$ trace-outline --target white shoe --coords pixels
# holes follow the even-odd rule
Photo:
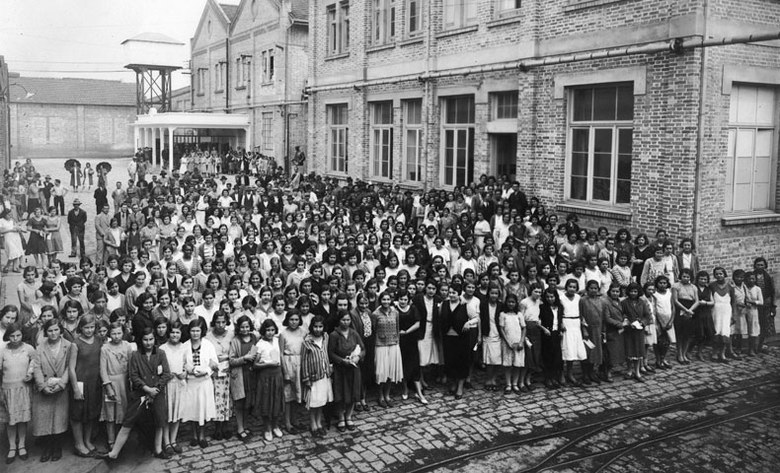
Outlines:
[[[273,435],[270,431],[266,431],[264,434],[264,437],[265,441],[270,442],[273,440]]]
[[[273,428],[273,434],[277,437],[282,437],[283,435],[282,431],[277,427]]]

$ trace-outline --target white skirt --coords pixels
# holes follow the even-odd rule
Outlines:
[[[403,381],[403,366],[400,348],[398,344],[387,346],[377,346],[375,349],[375,367],[376,383],[388,382],[397,383]]]
[[[731,331],[730,327],[731,323],[732,309],[730,304],[716,301],[713,307],[712,314],[715,332],[716,336],[725,336],[727,337],[731,335]]]
[[[580,318],[567,318],[563,317],[563,325],[566,330],[563,334],[562,345],[562,357],[563,361],[579,361],[587,359],[587,353],[583,342],[581,329]]]
[[[441,349],[438,343],[426,331],[426,337],[418,341],[418,345],[420,364],[421,367],[432,365],[437,365],[441,364],[442,357],[441,353],[442,353]]]
[[[168,422],[179,422],[182,418],[182,412],[186,409],[185,402],[185,397],[187,393],[187,381],[174,377],[168,384],[166,394],[167,394],[168,414]]]
[[[210,376],[205,376],[200,378],[194,377],[188,378],[187,384],[184,397],[184,402],[180,411],[181,420],[185,422],[192,421],[198,422],[201,426],[217,417],[213,383]]]
[[[314,382],[306,394],[306,405],[307,409],[317,408],[322,407],[334,400],[330,378],[326,376],[319,380]]]
[[[487,338],[483,337],[482,350],[482,362],[486,365],[490,365],[501,366],[503,363],[502,340],[500,337],[492,338]]]

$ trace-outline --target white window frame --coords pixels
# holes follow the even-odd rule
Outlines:
[[[475,0],[443,0],[444,5],[443,16],[443,26],[444,30],[457,29],[477,24],[478,16],[478,10],[479,2]]]
[[[521,0],[495,0],[495,16],[499,18],[516,15],[519,13],[521,6]]]
[[[347,174],[348,168],[349,123],[349,107],[348,103],[334,103],[326,105],[326,115],[328,135],[327,136],[327,166],[330,172]],[[334,123],[333,119],[336,111],[343,107],[346,123]]]
[[[425,177],[425,169],[423,161],[422,149],[423,127],[423,118],[422,99],[412,99],[402,100],[402,148],[403,152],[402,167],[402,180],[414,182],[423,182]],[[420,113],[420,118],[419,123],[413,123],[409,120],[412,103],[419,107]],[[416,145],[410,153],[409,136],[415,136]],[[412,170],[415,177],[410,177]]]
[[[394,42],[397,34],[397,16],[398,10],[396,4],[396,0],[370,0],[371,4],[371,35],[370,42],[374,45],[380,45]]]
[[[519,92],[516,90],[509,90],[507,91],[498,91],[489,93],[490,117],[490,121],[499,120],[518,120],[519,100]],[[515,112],[514,116],[504,117],[499,117],[498,114],[500,106],[506,104],[499,104],[499,101],[510,96],[515,100],[514,104]]]
[[[614,88],[617,94],[617,88],[629,85],[626,83],[616,83],[612,84],[595,84],[572,88],[568,90],[567,130],[566,151],[565,198],[570,201],[603,206],[622,207],[629,207],[632,191],[629,192],[628,202],[617,202],[617,193],[618,181],[623,180],[618,178],[619,152],[619,138],[621,130],[630,130],[632,137],[632,150],[631,163],[633,169],[633,145],[634,125],[633,120],[586,120],[574,121],[574,95],[576,90],[589,89]],[[609,200],[595,199],[593,196],[594,182],[595,136],[598,130],[610,130],[611,134],[610,169],[610,195]],[[571,190],[573,166],[573,140],[574,130],[588,130],[588,144],[586,178],[586,192],[585,199],[573,198]],[[629,177],[628,181],[633,191],[633,180]],[[630,88],[633,92],[633,83]],[[617,98],[615,104],[617,108]]]
[[[273,112],[263,112],[261,115],[261,141],[263,150],[269,151],[273,151],[275,148],[273,140]]]
[[[469,184],[469,169],[473,180],[474,168],[474,151],[476,131],[476,122],[475,99],[474,95],[464,95],[462,96],[455,96],[441,97],[441,127],[440,152],[440,182],[443,187],[448,188]],[[475,115],[470,123],[451,123],[447,122],[448,107],[452,104],[451,100],[456,100],[462,98],[470,98],[471,113]],[[452,166],[448,166],[447,154],[448,152],[447,137],[450,133],[453,137],[453,145]],[[466,155],[463,166],[459,166],[457,160],[457,150],[465,150]],[[463,172],[464,176],[459,176],[459,172]]]
[[[262,52],[262,81],[264,84],[273,82],[275,75],[275,68],[274,49],[270,49]]]
[[[380,101],[378,102],[370,102],[369,152],[371,159],[371,176],[375,178],[386,179],[392,179],[394,159],[393,153],[394,135],[394,110],[392,101]],[[389,107],[390,115],[390,122],[388,123],[379,121],[383,117],[380,113],[384,107]]]
[[[215,92],[220,93],[224,91],[224,79],[225,67],[226,63],[223,61],[219,61],[215,66],[215,75],[214,73],[215,81]]]
[[[237,57],[235,60],[235,86],[237,89],[246,86],[243,82],[243,73],[244,63],[242,57]]]
[[[349,49],[349,25],[350,27],[349,12],[350,6],[348,1],[340,1],[327,6],[326,9],[327,35],[326,56],[338,55],[348,53]]]
[[[407,37],[414,37],[422,34],[425,16],[424,13],[424,6],[425,0],[405,0],[405,11],[404,16],[405,30]],[[416,22],[415,29],[412,31],[411,16],[411,9],[413,4],[415,6],[416,16]]]
[[[770,85],[747,83],[734,83],[731,92],[728,126],[728,136],[726,158],[726,173],[725,212],[730,213],[744,213],[776,211],[776,204],[778,164],[778,130],[780,122],[778,100],[778,89]],[[737,167],[740,161],[736,158],[750,158],[750,181],[747,188],[738,188],[737,175]],[[739,116],[740,98],[747,98],[747,94],[757,94],[754,98],[756,114],[749,120]],[[766,194],[766,205],[757,204],[755,185],[761,176],[768,177]],[[742,139],[748,139],[752,141],[750,145],[751,156],[736,156]],[[760,156],[758,155],[757,142],[759,134],[766,136],[769,140],[768,149]],[[747,190],[750,194],[750,204],[746,207],[737,207],[737,195],[743,195]],[[767,114],[768,119],[761,120],[757,109],[760,105],[773,107]],[[760,169],[757,159],[766,159],[768,169]]]

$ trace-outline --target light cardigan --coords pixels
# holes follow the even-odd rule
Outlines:
[[[209,366],[212,360],[216,365],[218,363],[218,359],[216,351],[212,343],[205,338],[201,339],[199,371],[206,371],[210,373],[213,372]],[[190,339],[186,342],[184,342],[185,350],[185,370],[189,373],[193,372],[196,368],[194,362],[192,350],[192,345]]]

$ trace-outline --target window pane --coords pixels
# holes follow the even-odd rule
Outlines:
[[[594,177],[605,178],[609,179],[611,176],[611,155],[606,153],[594,153],[594,162],[593,173]]]
[[[577,152],[582,152],[587,153],[589,145],[589,129],[585,128],[572,129],[572,151]]]
[[[571,174],[574,176],[587,176],[588,158],[588,153],[572,153],[572,167]]]
[[[594,91],[594,105],[593,120],[614,120],[616,117],[616,89],[611,87],[609,88],[596,88]]]
[[[422,123],[421,100],[410,100],[405,102],[406,108],[406,123],[410,125],[417,125]]]
[[[575,89],[573,95],[573,121],[589,121],[592,117],[592,89]]]
[[[618,136],[619,141],[618,146],[618,160],[617,179],[631,179],[632,147],[632,130],[628,129],[620,129]]]
[[[582,177],[578,177],[572,176],[571,179],[570,198],[578,200],[585,200],[587,196],[587,178]]]
[[[474,112],[473,97],[468,96],[466,97],[455,97],[446,99],[445,107],[446,105],[446,123],[456,124],[459,123],[474,123]]]
[[[594,153],[611,153],[612,149],[612,129],[595,129],[594,146]]]
[[[593,183],[593,199],[595,200],[610,201],[610,179],[596,178],[594,176]]]
[[[633,94],[633,85],[629,86],[624,86],[618,87],[617,108],[617,120],[633,120],[634,97]]]
[[[630,203],[631,184],[631,180],[624,180],[620,179],[622,180],[618,180],[617,184],[616,203],[621,204],[626,204]]]

